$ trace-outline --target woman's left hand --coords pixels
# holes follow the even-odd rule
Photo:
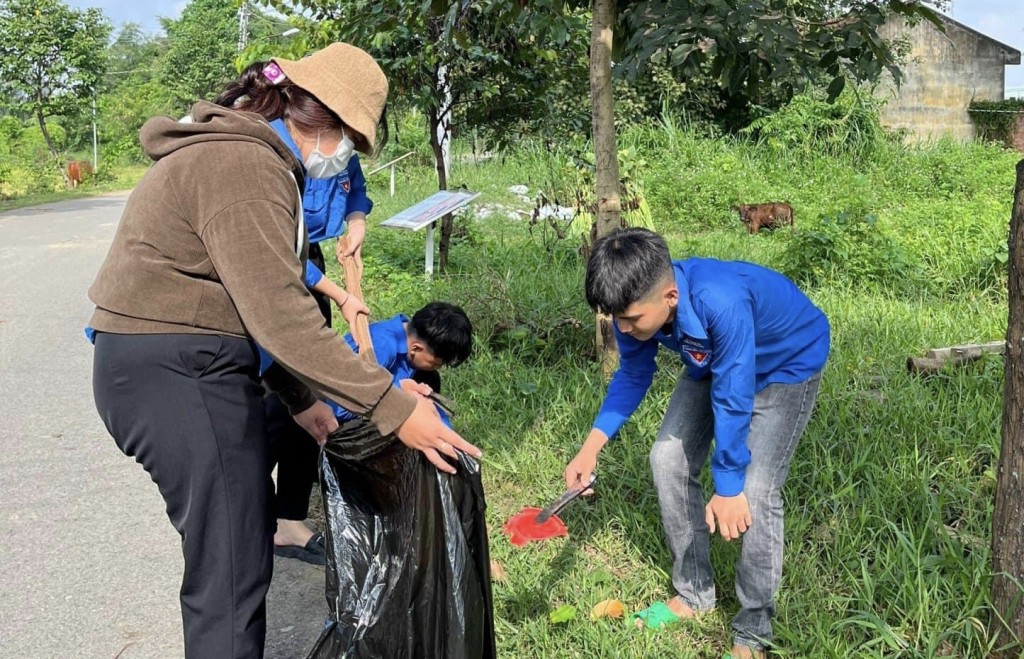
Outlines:
[[[352,256],[356,263],[358,275],[362,277],[363,267],[361,256],[361,250],[365,239],[366,227],[366,217],[361,213],[353,213],[347,220],[346,240],[337,240],[336,251],[336,256],[340,265],[345,257]]]

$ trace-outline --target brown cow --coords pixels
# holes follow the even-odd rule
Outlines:
[[[755,234],[761,229],[774,229],[778,227],[787,225],[794,229],[794,214],[793,207],[787,202],[773,202],[761,204],[744,204],[733,206],[732,209],[738,211],[741,221],[748,225],[749,234]]]
[[[67,169],[67,173],[69,186],[73,189],[82,183],[83,179],[87,176],[93,174],[93,168],[91,163],[86,160],[77,160],[68,162]]]

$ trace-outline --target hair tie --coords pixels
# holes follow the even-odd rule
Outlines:
[[[262,70],[263,74],[272,85],[276,85],[285,80],[286,76],[276,62],[270,61]]]

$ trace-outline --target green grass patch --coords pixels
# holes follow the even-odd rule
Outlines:
[[[87,179],[83,184],[72,190],[58,189],[30,193],[8,199],[0,199],[0,212],[4,212],[38,205],[99,195],[119,191],[126,191],[132,189],[139,181],[147,169],[145,165],[116,165],[102,171],[99,175]]]

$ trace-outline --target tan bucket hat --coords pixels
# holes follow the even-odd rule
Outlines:
[[[368,140],[370,149],[374,149],[376,128],[381,117],[388,93],[388,84],[385,74],[371,55],[359,48],[349,44],[336,42],[299,60],[271,59],[293,83],[314,95],[317,99]]]

